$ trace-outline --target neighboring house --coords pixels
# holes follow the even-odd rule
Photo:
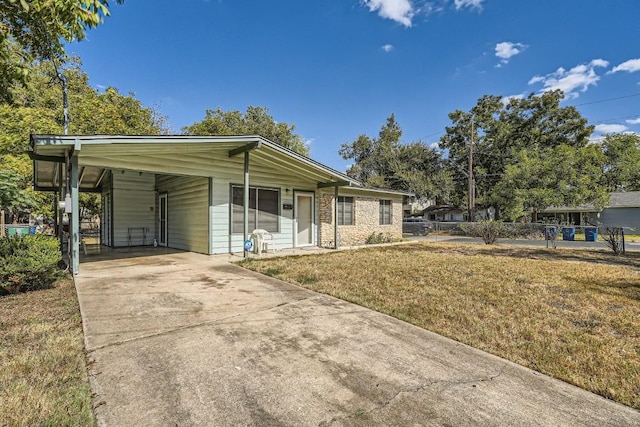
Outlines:
[[[425,198],[418,199],[411,197],[407,197],[403,206],[403,210],[404,216],[415,216],[415,214],[422,214],[422,211],[426,208],[435,205],[435,200],[423,199]]]
[[[426,219],[432,221],[453,222],[457,222],[466,221],[467,217],[467,212],[460,208],[453,205],[436,205],[428,207],[422,211],[422,216]]]
[[[31,135],[35,190],[55,192],[62,201],[66,197],[69,210],[78,213],[78,192],[99,192],[102,199],[101,244],[112,247],[152,244],[208,254],[242,252],[244,243],[255,229],[263,229],[273,234],[276,249],[318,245],[328,247],[363,244],[369,235],[380,232],[402,238],[402,202],[407,193],[367,188],[346,175],[258,136],[75,136]],[[77,215],[71,215],[72,268],[78,272],[79,225]]]
[[[616,227],[627,227],[640,230],[640,191],[634,191],[632,192],[614,192],[609,194],[610,198],[606,207],[600,210],[591,205],[586,205],[574,207],[552,207],[539,212],[533,220],[548,222],[552,220],[562,223],[567,223],[575,225],[598,225]]]

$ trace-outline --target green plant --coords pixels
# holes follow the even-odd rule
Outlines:
[[[382,232],[378,233],[373,232],[370,236],[368,236],[365,242],[367,244],[373,244],[390,243],[394,241],[393,237],[389,234],[383,234]]]
[[[481,237],[484,243],[489,245],[495,243],[498,237],[501,237],[506,234],[505,227],[501,222],[492,220],[486,220],[473,223],[465,224],[461,226],[466,233],[468,235],[472,237]]]
[[[56,238],[40,235],[17,235],[0,239],[0,288],[7,293],[17,293],[21,290],[32,290],[50,287],[60,276],[62,272],[58,266],[61,260],[61,255]]]

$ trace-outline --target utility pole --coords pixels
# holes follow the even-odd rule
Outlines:
[[[475,190],[473,172],[473,161],[474,139],[473,137],[474,133],[474,121],[472,116],[471,118],[471,128],[469,150],[469,154],[468,187],[468,221],[471,222],[474,220],[474,207],[475,203],[474,198],[474,194]]]

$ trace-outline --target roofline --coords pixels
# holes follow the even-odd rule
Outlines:
[[[98,145],[117,144],[154,143],[172,144],[215,142],[223,142],[242,143],[259,141],[273,150],[290,156],[310,166],[336,176],[341,180],[347,181],[351,185],[362,188],[362,183],[341,172],[283,146],[258,135],[203,136],[187,135],[65,135],[43,134],[31,134],[30,139],[31,148],[35,151],[36,145],[46,145],[37,142],[46,140],[48,145],[57,145],[73,147],[79,144],[85,143]]]

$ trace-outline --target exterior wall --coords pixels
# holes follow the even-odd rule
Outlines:
[[[153,244],[153,238],[155,227],[155,175],[151,173],[144,173],[115,170],[112,175],[112,198],[113,204],[112,208],[113,246],[118,247],[127,246],[131,243],[132,246]],[[147,229],[146,239],[143,239],[143,229]],[[131,242],[129,240],[129,229],[131,229]]]
[[[209,241],[208,237],[209,223],[208,211],[209,199],[209,178],[158,175],[156,179],[158,194],[167,193],[167,246],[173,248],[208,254],[209,250]],[[156,213],[156,222],[158,217]]]
[[[402,238],[402,228],[403,208],[401,196],[397,198],[385,197],[356,195],[351,193],[340,192],[339,196],[354,197],[354,225],[338,225],[338,237],[340,246],[363,245],[371,234],[376,233],[388,234],[397,239]],[[320,247],[334,247],[334,214],[335,210],[334,201],[334,194],[322,193],[319,198],[320,236]],[[379,200],[392,200],[391,225],[379,225]]]
[[[600,214],[598,220],[603,226],[608,226],[627,227],[636,228],[636,230],[640,230],[640,208],[605,208]]]
[[[231,185],[243,185],[243,180],[242,170],[229,176],[213,177],[212,203],[210,209],[212,227],[211,242],[211,254],[243,252],[243,233],[231,233]],[[302,182],[294,177],[285,175],[269,177],[268,173],[250,172],[250,187],[260,187],[279,190],[280,199],[279,204],[280,209],[279,226],[279,231],[273,233],[275,249],[294,248],[294,235],[296,226],[293,209],[283,209],[284,204],[294,205],[294,191],[304,191],[316,194],[314,211],[317,212],[318,196],[316,190],[317,182]],[[314,242],[318,242],[317,215],[314,215],[313,236]],[[249,234],[253,231],[251,224]]]

